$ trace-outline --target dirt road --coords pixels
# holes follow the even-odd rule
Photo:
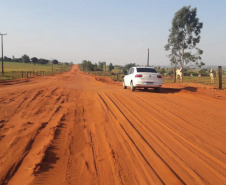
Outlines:
[[[126,184],[130,185],[135,184],[143,185],[148,184],[210,184],[217,185],[226,184],[226,145],[226,127],[226,91],[217,92],[208,88],[188,87],[166,87],[159,93],[140,91],[131,92],[129,89],[125,90],[119,84],[108,79],[99,78],[79,72],[78,66],[74,65],[70,71],[60,75],[45,77],[39,77],[17,84],[0,85],[0,184],[20,185],[32,184],[61,185],[68,184],[72,185],[95,184],[105,185]]]

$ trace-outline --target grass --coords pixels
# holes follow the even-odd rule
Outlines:
[[[213,84],[211,84],[211,81],[209,76],[201,77],[200,78],[196,76],[190,77],[192,76],[184,76],[184,82],[182,83],[198,83],[208,85],[212,85],[216,87],[217,88],[219,87],[219,83],[218,74],[217,77],[215,79],[215,83]],[[112,75],[112,73],[115,73],[115,74],[119,73],[118,80],[118,81],[122,81],[122,80],[124,76],[122,73],[122,69],[118,68],[113,69],[111,74],[110,72],[106,72],[106,76],[108,76],[114,79],[115,80],[117,80],[117,75]],[[223,72],[222,79],[222,89],[226,89],[226,70],[225,68],[221,71]],[[163,76],[163,83],[173,83],[173,76]],[[105,76],[105,71],[90,71],[87,73],[93,74],[97,76]],[[199,70],[192,70],[193,74],[194,72],[198,73]],[[169,67],[168,71],[173,69],[171,69]]]
[[[201,77],[200,78],[196,76],[191,77],[189,76],[184,76],[183,84],[184,83],[199,83],[207,85],[214,85],[215,87],[219,87],[219,82],[218,75],[215,79],[214,84],[211,84],[211,80],[209,76]],[[163,77],[163,83],[173,83],[173,76],[166,76],[168,77]],[[226,89],[226,74],[222,75],[222,88],[225,89]]]
[[[190,77],[192,76],[184,76],[183,84],[184,83],[198,83],[208,85],[214,85],[217,89],[219,86],[219,80],[217,76],[215,79],[215,83],[213,84],[211,84],[211,81],[209,76],[204,77],[200,77],[200,78],[196,76]],[[163,76],[163,83],[173,83],[173,76]],[[87,73],[93,74],[97,76],[105,76],[105,72],[95,71],[91,71]],[[226,74],[222,75],[222,82],[223,80],[222,88],[225,89],[226,89]],[[117,74],[113,75],[111,73],[107,72],[106,71],[106,76],[108,76],[114,79],[115,80],[117,80]],[[118,81],[122,81],[122,78],[125,76],[121,73],[119,73],[118,80]]]
[[[35,65],[31,63],[26,63],[10,62],[4,62],[4,70],[5,72],[18,71],[31,71],[35,70],[36,72],[36,70],[43,71],[52,71],[52,64],[47,64],[43,65],[39,64],[35,64]],[[65,65],[63,64],[56,64],[58,65],[53,65],[53,69],[60,69],[65,67]]]
[[[106,76],[110,77],[116,81],[119,80],[117,81],[122,81],[122,78],[125,76],[120,72],[122,71],[116,71],[116,72],[112,70],[112,72],[108,72],[107,70],[105,75],[105,71],[89,71],[86,73],[92,74],[98,76]],[[118,77],[117,75],[118,72]]]
[[[56,73],[60,73],[66,71],[68,71],[71,67],[71,65],[60,64],[54,65],[56,64],[45,64],[45,65],[28,63],[9,62],[4,62],[4,77],[1,72],[0,75],[0,80],[7,80],[25,77],[28,77],[36,75],[51,75]]]

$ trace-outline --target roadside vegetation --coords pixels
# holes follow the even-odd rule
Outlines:
[[[37,57],[32,57],[31,60],[28,55],[24,55],[20,58],[9,58],[5,56],[3,59],[4,59],[3,65],[4,63],[4,76],[2,73],[2,68],[1,71],[0,76],[0,80],[8,80],[20,78],[28,78],[34,76],[47,75],[51,75],[63,72],[70,70],[71,66],[72,66],[72,62],[70,63],[66,62],[66,63],[59,62],[59,61],[55,59],[51,60],[44,59],[42,58],[38,59]]]
[[[108,76],[115,80],[116,81],[122,81],[122,79],[127,73],[130,68],[135,66],[139,67],[140,66],[135,63],[130,63],[123,66],[117,65],[113,65],[111,62],[108,66],[106,62],[92,63],[93,62],[87,60],[83,60],[81,64],[79,64],[80,70],[97,76]],[[199,83],[209,85],[211,85],[210,80],[209,72],[210,68],[208,67],[201,67],[203,68],[196,67],[190,68],[188,67],[184,69],[184,83]],[[154,67],[163,77],[163,83],[174,83],[173,78],[173,67],[151,66]],[[226,68],[223,68],[223,87],[225,90],[226,86]],[[214,86],[218,87],[218,78],[215,78],[215,81]]]

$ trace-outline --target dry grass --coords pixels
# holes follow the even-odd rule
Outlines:
[[[215,85],[213,86],[219,87],[219,80],[218,75],[215,79],[215,80],[214,84],[211,84],[211,81],[209,76],[201,77],[194,76],[192,77],[188,76],[184,76],[184,81],[182,82],[187,83],[199,83],[209,85]],[[166,76],[168,77],[163,77],[163,83],[173,83],[173,76]],[[223,75],[222,78],[223,83],[222,86],[223,89],[226,89],[226,75]]]
[[[59,64],[56,65],[48,64],[43,65],[39,64],[24,63],[12,62],[4,62],[4,77],[1,72],[0,75],[0,80],[9,80],[14,79],[27,77],[37,75],[50,75],[67,71],[71,68],[71,65]]]

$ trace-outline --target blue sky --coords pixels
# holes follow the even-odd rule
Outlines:
[[[166,65],[170,64],[169,59],[166,57],[167,53],[163,48],[167,43],[171,22],[176,11],[185,6],[197,7],[197,15],[204,25],[201,34],[200,49],[204,50],[203,58],[203,62],[209,65],[226,65],[226,0],[147,0],[2,0],[0,6],[1,17],[0,26],[0,32],[3,33],[7,32],[8,35],[4,37],[4,56],[13,57],[11,56],[20,57],[24,54],[34,57],[50,59],[53,58],[63,62],[71,62],[78,63],[85,59],[93,62],[104,61],[115,64],[123,65],[129,63],[146,64],[147,58],[147,49],[150,48],[150,63],[153,65]]]

